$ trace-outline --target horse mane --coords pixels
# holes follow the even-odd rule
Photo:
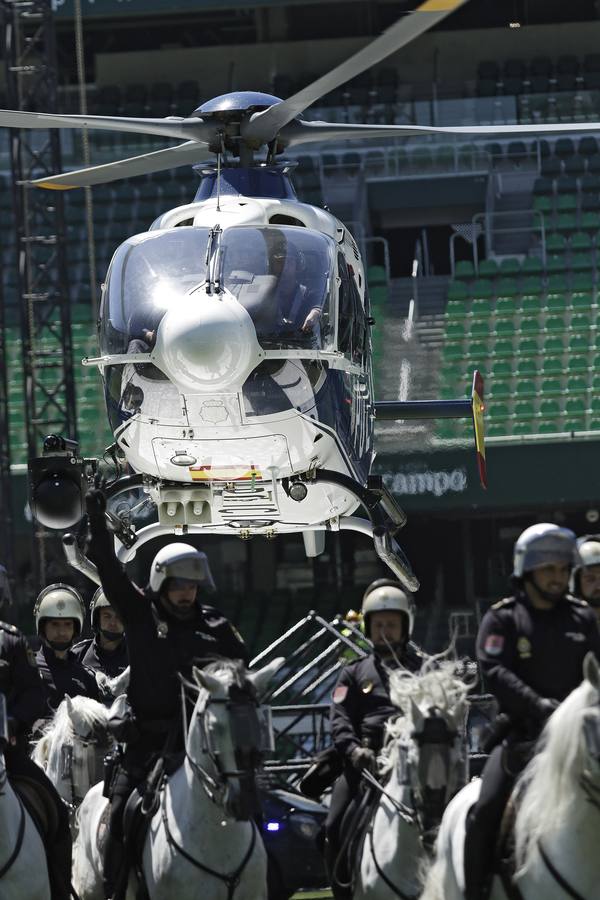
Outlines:
[[[73,723],[69,715],[67,703],[64,698],[57,709],[49,723],[44,727],[42,737],[36,746],[33,755],[35,762],[40,758],[46,761],[50,746],[55,740],[59,740],[60,744],[71,743],[76,734],[73,727]],[[83,696],[76,696],[70,699],[77,715],[88,727],[91,734],[107,726],[108,711],[105,706],[93,699]]]
[[[246,675],[246,668],[242,660],[219,658],[203,666],[203,671],[224,681],[226,686],[236,685],[237,687],[242,688],[247,684]]]
[[[395,766],[400,749],[400,745],[407,742],[413,730],[412,711],[413,702],[425,716],[428,708],[436,707],[449,718],[455,719],[461,710],[465,708],[467,695],[474,685],[473,680],[465,676],[465,663],[461,660],[444,659],[439,656],[432,656],[427,658],[419,673],[413,673],[403,669],[392,670],[389,675],[390,695],[393,705],[399,708],[400,715],[392,718],[385,725],[385,737],[384,747],[379,758],[381,775],[387,775]]]
[[[518,809],[515,827],[515,853],[519,872],[524,872],[531,863],[539,841],[547,834],[557,829],[572,817],[576,807],[581,805],[578,783],[582,773],[585,757],[585,748],[580,721],[587,709],[598,702],[598,692],[589,681],[584,680],[565,700],[550,717],[538,741],[537,752],[520,777],[517,783]]]

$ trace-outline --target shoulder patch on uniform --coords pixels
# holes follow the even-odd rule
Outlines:
[[[342,703],[345,699],[347,695],[348,691],[348,685],[337,685],[333,692],[332,697],[334,703]]]
[[[508,597],[502,599],[491,606],[491,609],[498,609],[505,608],[514,604],[515,602],[515,597]]]
[[[493,634],[488,634],[485,640],[484,647],[484,651],[487,655],[494,656],[500,655],[502,652],[504,647],[505,639],[503,635]]]

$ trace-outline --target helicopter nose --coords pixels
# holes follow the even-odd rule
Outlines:
[[[239,389],[260,360],[262,353],[251,317],[236,299],[226,293],[208,295],[202,289],[183,298],[168,310],[160,323],[154,352],[163,369],[183,393],[230,391]]]

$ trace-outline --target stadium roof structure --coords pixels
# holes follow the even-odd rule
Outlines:
[[[125,0],[100,0],[82,0],[82,15],[84,19],[106,19],[142,16],[146,17],[164,15],[171,17],[181,14],[195,14],[215,10],[239,10],[251,12],[260,7],[306,6],[306,0]],[[59,19],[74,19],[74,0],[53,0],[54,15]],[[358,2],[358,0],[328,0],[328,2],[344,2],[345,6],[349,2]],[[413,4],[407,3],[407,11]]]

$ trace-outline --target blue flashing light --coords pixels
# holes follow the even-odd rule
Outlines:
[[[281,823],[277,821],[268,821],[265,826],[265,830],[268,832],[276,832],[280,831],[281,827]]]

